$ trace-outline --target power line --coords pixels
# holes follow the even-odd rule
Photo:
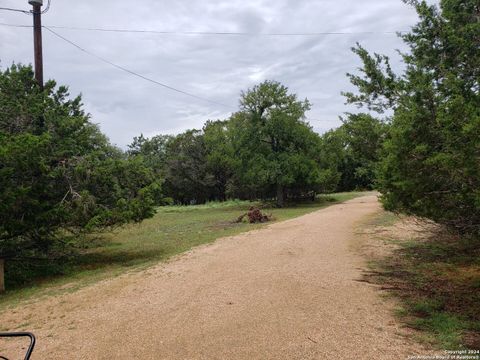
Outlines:
[[[23,10],[19,9],[10,8],[6,7],[0,7],[0,10],[10,11],[23,13],[28,15],[32,15],[32,11]],[[49,11],[51,3],[51,0],[48,0],[48,2],[46,7],[42,12],[41,10],[41,14],[44,14]],[[19,27],[23,27],[21,26],[16,26]],[[1,25],[5,25],[7,24],[3,24]],[[16,25],[11,25],[14,26]]]
[[[153,30],[131,29],[122,29],[94,28],[47,25],[51,29],[60,29],[84,31],[106,32],[127,33],[141,33],[167,35],[191,35],[236,36],[293,36],[291,37],[300,36],[317,36],[340,35],[365,35],[384,34],[391,35],[401,33],[407,31],[387,31],[381,32],[369,31],[347,32],[310,32],[288,33],[278,33],[274,32],[264,33],[242,32],[219,32],[197,31],[167,31]],[[23,25],[0,23],[1,26],[24,27]],[[48,4],[46,10],[48,9]]]
[[[311,36],[334,35],[345,35],[368,34],[396,34],[403,31],[388,31],[380,32],[370,31],[348,32],[305,32],[293,33],[270,32],[264,33],[242,32],[221,32],[199,31],[165,31],[141,29],[124,29],[88,27],[57,26],[49,26],[50,28],[61,29],[87,31],[108,32],[131,33],[147,33],[171,35],[217,35],[240,36]]]
[[[47,26],[42,26],[47,30],[53,34],[57,37],[61,39],[83,52],[93,57],[118,69],[145,80],[165,88],[188,96],[201,100],[225,107],[232,108],[234,107],[218,102],[202,97],[196,95],[173,87],[152,79],[121,66],[110,61],[87,50],[59,34],[51,29]]]
[[[31,13],[30,11],[18,9],[4,7],[0,7],[0,10],[10,11],[23,13],[26,14],[30,15]]]
[[[0,26],[14,27],[19,28],[31,28],[34,26],[30,25],[14,24],[0,23]]]
[[[46,7],[42,12],[41,10],[41,14],[44,14],[48,12],[50,8],[51,2],[51,0],[48,0],[48,2]]]

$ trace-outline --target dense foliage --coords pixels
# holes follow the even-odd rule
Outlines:
[[[231,118],[230,130],[233,145],[236,156],[235,167],[236,177],[249,193],[263,195],[276,194],[277,205],[282,206],[288,191],[295,193],[314,191],[321,185],[321,170],[316,160],[319,143],[318,135],[303,121],[305,112],[311,108],[308,100],[299,101],[295,94],[289,94],[287,88],[279,83],[270,81],[266,81],[241,94],[240,105],[242,109]]]
[[[352,82],[359,88],[359,94],[346,94],[350,102],[368,106],[372,110],[382,112],[386,110],[393,111],[390,134],[385,143],[378,181],[386,209],[401,211],[429,218],[465,233],[480,234],[480,12],[479,0],[441,0],[440,7],[428,5],[425,1],[410,1],[417,11],[421,21],[409,33],[401,36],[411,50],[402,56],[406,68],[402,75],[396,75],[392,70],[386,57],[375,54],[371,55],[359,45],[354,51],[363,59],[363,76],[350,75]]]
[[[36,85],[31,67],[15,65],[0,74],[0,258],[13,259],[41,259],[60,256],[78,240],[80,235],[131,221],[138,221],[153,215],[154,205],[160,188],[150,168],[137,159],[126,159],[121,151],[111,146],[106,138],[83,111],[80,96],[70,100],[67,88],[48,81],[43,91]]]
[[[322,140],[321,153],[320,157],[322,162],[327,162],[337,175],[336,190],[340,191],[361,190],[373,189],[376,181],[376,172],[383,144],[388,135],[388,125],[368,114],[359,113],[361,114],[350,114],[343,120],[343,124],[338,128],[330,131],[322,135]]]
[[[330,192],[335,190],[340,179],[339,167],[337,163],[323,147],[321,138],[304,120],[305,113],[310,107],[308,100],[300,101],[295,94],[290,94],[285,86],[273,81],[266,81],[241,94],[240,110],[224,121],[208,121],[202,130],[190,130],[176,136],[156,136],[146,140],[143,136],[135,138],[129,150],[129,155],[133,157],[142,157],[147,165],[154,167],[154,171],[164,179],[164,195],[177,203],[187,204],[231,198],[252,199],[275,199],[281,207],[288,198],[312,197],[319,192]],[[342,148],[336,150],[343,154],[346,150],[341,143]]]

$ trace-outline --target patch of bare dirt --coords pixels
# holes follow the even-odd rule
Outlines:
[[[374,223],[386,218],[386,212],[381,215],[377,214],[374,221],[362,226],[360,231],[363,240],[357,244],[356,250],[371,262],[370,269],[363,271],[363,277],[361,281],[379,286],[379,290],[385,290],[396,298],[403,309],[401,318],[405,326],[409,327],[416,337],[420,337],[435,347],[443,348],[447,346],[462,346],[477,350],[480,346],[480,294],[478,290],[480,282],[480,248],[477,240],[452,233],[440,225],[410,217],[399,217],[392,223],[385,226]],[[439,336],[434,319],[439,317],[456,319],[455,327],[451,325],[448,334],[445,329],[443,336]]]
[[[409,216],[396,215],[382,211],[370,216],[370,221],[365,221],[359,228],[356,233],[362,237],[356,243],[355,249],[369,260],[375,260],[382,259],[391,254],[396,250],[400,248],[400,245],[408,241],[425,241],[431,237],[434,232],[438,231],[438,225]],[[376,221],[380,222],[378,225]],[[388,224],[381,224],[385,222]]]

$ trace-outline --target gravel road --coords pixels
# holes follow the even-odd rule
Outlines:
[[[22,322],[39,337],[33,359],[298,359],[405,359],[409,355],[423,353],[422,348],[407,338],[393,317],[391,304],[374,285],[359,281],[365,262],[353,249],[360,236],[355,232],[360,223],[380,209],[376,196],[369,195],[336,205],[290,220],[273,224],[262,229],[218,240],[213,244],[199,247],[166,263],[97,283],[74,292],[40,299],[24,306],[0,313],[1,326],[13,328]],[[13,345],[2,342],[2,351],[13,359]]]

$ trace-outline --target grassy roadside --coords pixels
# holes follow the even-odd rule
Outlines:
[[[405,325],[418,331],[417,339],[439,349],[480,349],[480,240],[470,239],[447,233],[443,228],[433,225],[420,225],[412,219],[397,219],[391,214],[383,212],[369,224],[371,231],[370,242],[382,243],[383,251],[388,248],[387,255],[370,256],[370,271],[366,276],[367,281],[379,284],[391,294],[400,300],[401,305],[396,314]]]
[[[24,301],[44,296],[74,291],[86,285],[133,270],[139,270],[200,245],[212,242],[221,237],[233,235],[261,227],[266,224],[231,223],[236,218],[247,210],[253,203],[245,201],[230,201],[222,203],[215,203],[193,206],[168,206],[159,208],[157,214],[152,218],[144,221],[140,224],[128,225],[103,236],[77,255],[67,264],[62,264],[61,275],[46,277],[38,277],[35,282],[13,287],[0,297],[0,310],[6,307],[13,307]],[[315,202],[292,204],[284,208],[263,208],[264,212],[271,213],[277,222],[303,215],[330,205],[348,200],[366,194],[355,192],[319,196]]]

